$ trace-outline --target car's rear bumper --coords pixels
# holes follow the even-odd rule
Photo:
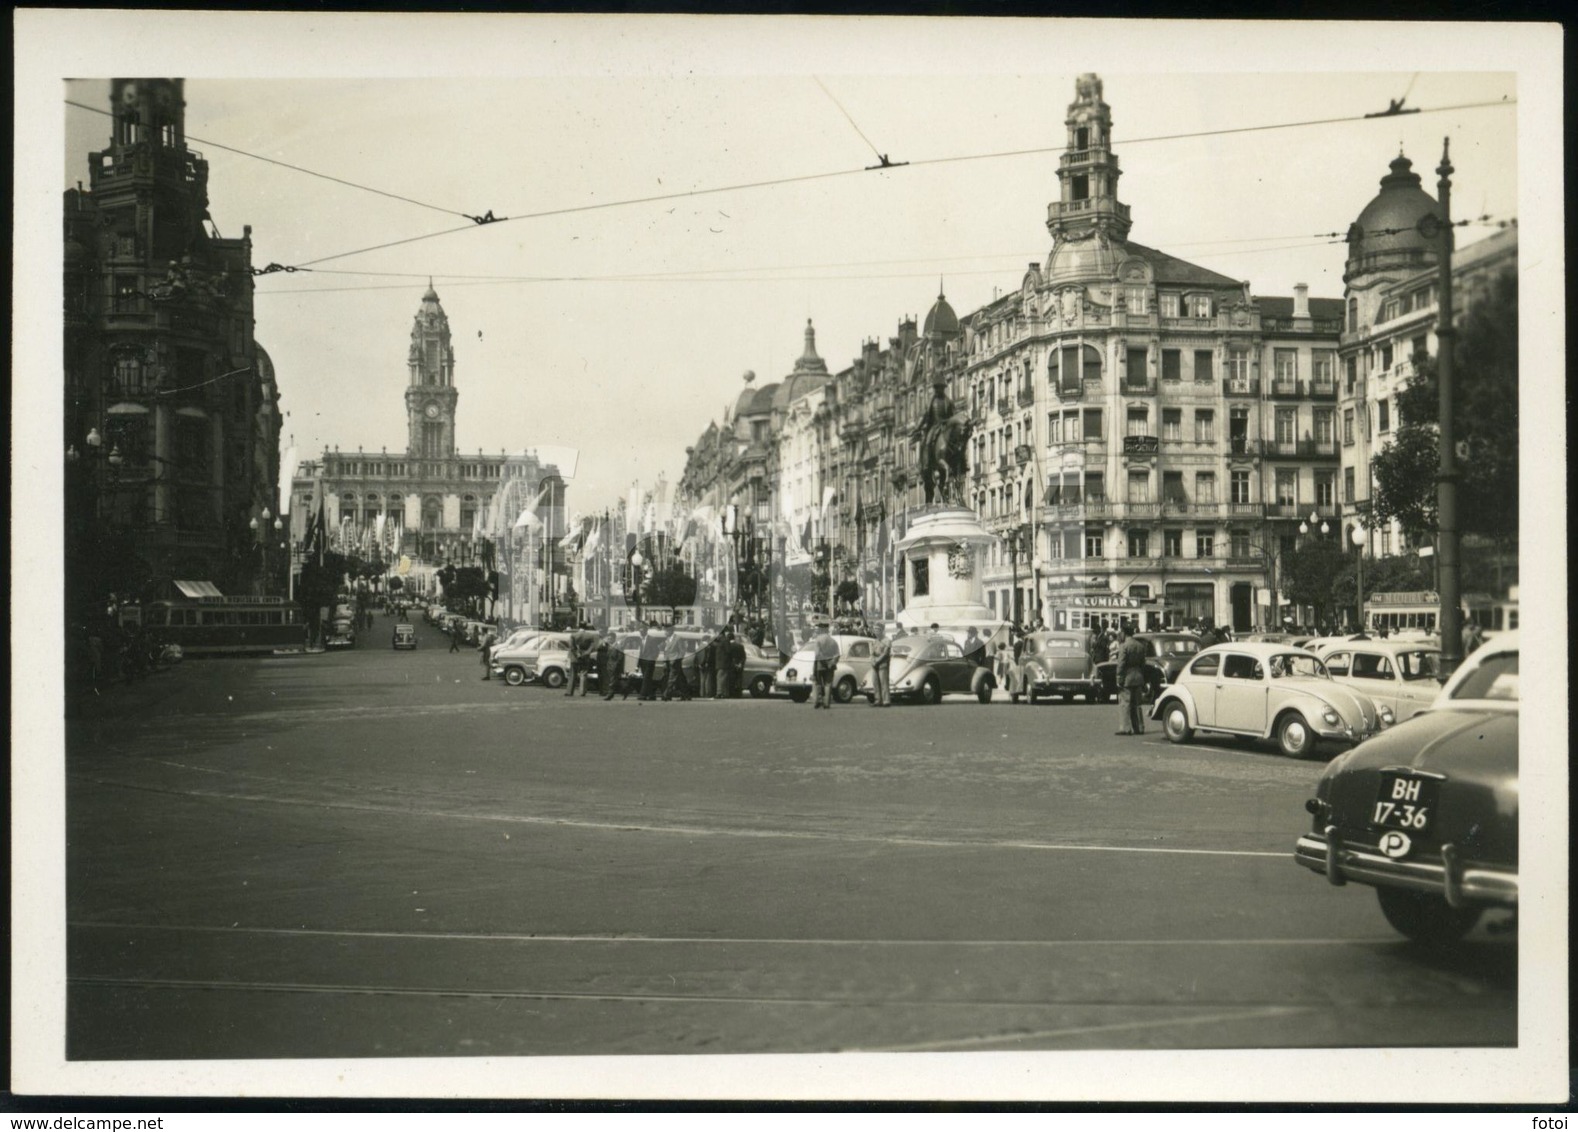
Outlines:
[[[1046,680],[1033,681],[1031,685],[1038,695],[1099,695],[1105,693],[1105,686],[1099,681],[1068,679],[1058,679]]]
[[[1480,864],[1464,865],[1454,844],[1443,845],[1439,857],[1411,860],[1389,858],[1371,846],[1345,844],[1336,828],[1328,826],[1326,835],[1310,834],[1297,839],[1294,856],[1296,863],[1326,876],[1331,885],[1344,885],[1350,880],[1374,886],[1396,887],[1441,895],[1454,907],[1473,904],[1518,905],[1519,886],[1517,870]]]

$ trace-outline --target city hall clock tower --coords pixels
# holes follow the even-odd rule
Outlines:
[[[455,454],[455,422],[458,391],[454,386],[454,356],[448,319],[440,304],[438,295],[430,284],[414,320],[409,355],[409,383],[405,395],[408,418],[408,455],[412,460],[449,458]]]

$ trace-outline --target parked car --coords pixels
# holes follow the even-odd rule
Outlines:
[[[527,627],[521,627],[495,643],[489,648],[489,660],[490,666],[501,651],[518,649],[541,635],[541,630]]]
[[[330,626],[324,642],[326,648],[344,648],[355,647],[356,641],[356,634],[353,618],[336,617],[330,622]]]
[[[1347,641],[1328,647],[1320,654],[1329,674],[1336,681],[1353,687],[1369,696],[1380,706],[1389,707],[1399,723],[1430,707],[1441,691],[1440,678],[1439,647],[1414,641],[1393,639],[1373,639],[1363,641]]]
[[[833,679],[833,696],[838,703],[847,703],[852,700],[870,672],[875,642],[871,637],[835,634],[832,639],[839,645],[840,657]],[[773,686],[788,693],[795,703],[805,703],[814,691],[815,647],[809,644],[795,652],[773,677]]]
[[[1316,654],[1284,644],[1265,642],[1235,642],[1206,648],[1160,694],[1151,718],[1160,720],[1168,739],[1175,744],[1188,743],[1197,729],[1261,738],[1274,738],[1285,756],[1307,757],[1321,740],[1356,744],[1394,721],[1390,708],[1378,708],[1366,695],[1332,680]]]
[[[537,679],[544,655],[560,654],[561,663],[568,648],[569,633],[540,633],[508,649],[502,648],[495,650],[491,665],[493,673],[500,676],[510,685],[518,686]],[[557,686],[563,686],[563,663],[558,666],[561,677]]]
[[[417,649],[417,639],[414,626],[408,622],[397,622],[394,626],[392,638],[392,647],[397,650],[404,649]]]
[[[1146,649],[1145,682],[1147,702],[1153,702],[1163,686],[1172,683],[1185,666],[1204,646],[1200,638],[1192,633],[1177,632],[1171,633],[1159,632],[1155,633],[1141,633],[1134,635]],[[1110,700],[1118,695],[1117,660],[1113,659],[1096,666],[1106,695]]]
[[[1058,696],[1069,702],[1077,695],[1083,695],[1090,704],[1106,698],[1106,692],[1096,666],[1091,663],[1086,634],[1079,632],[1055,631],[1036,631],[1025,636],[1020,653],[1011,670],[1009,686],[1012,700],[1016,704],[1023,694],[1032,705],[1043,697]]]
[[[1414,941],[1436,945],[1454,941],[1471,929],[1487,909],[1518,905],[1519,693],[1519,634],[1507,631],[1471,654],[1443,687],[1428,710],[1340,756],[1327,768],[1305,808],[1312,814],[1312,829],[1295,843],[1295,861],[1340,887],[1350,881],[1375,887],[1382,912],[1394,928]]]
[[[990,703],[997,684],[994,674],[967,655],[958,641],[947,635],[916,634],[899,638],[892,645],[892,659],[890,663],[890,695],[895,702],[915,701],[924,704],[937,704],[948,694],[973,694],[981,704]],[[875,686],[868,673],[862,688],[871,702],[875,700]]]

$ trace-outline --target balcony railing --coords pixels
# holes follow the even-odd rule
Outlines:
[[[1020,467],[1027,465],[1030,461],[1033,454],[1031,446],[1027,444],[1021,444],[1015,447],[1014,455],[1015,459]]]
[[[1259,442],[1245,437],[1230,437],[1228,444],[1228,455],[1235,457],[1255,457],[1261,455]]]
[[[1160,511],[1160,504],[1153,502],[1131,502],[1124,504],[1124,518],[1140,520],[1158,518]]]
[[[1013,408],[1011,401],[1007,398],[999,398],[996,403],[996,408],[999,415],[1006,418],[1011,415]]]
[[[1295,379],[1273,379],[1268,388],[1268,396],[1275,399],[1297,399],[1302,395],[1303,383]]]
[[[1280,502],[1265,504],[1265,516],[1269,519],[1275,519],[1280,518],[1285,519],[1298,518],[1309,513],[1306,508],[1297,503]]]
[[[1233,396],[1258,396],[1260,392],[1260,379],[1227,377],[1222,380],[1222,387],[1224,395]]]
[[[1035,400],[1034,386],[1028,386],[1019,388],[1017,395],[1017,402],[1020,407],[1027,407],[1033,405]]]
[[[1226,513],[1229,518],[1260,518],[1262,513],[1262,505],[1258,503],[1247,503],[1231,502],[1226,505]]]
[[[1194,518],[1216,518],[1220,516],[1222,504],[1212,501],[1164,500],[1161,505],[1163,515],[1167,517]]]
[[[1334,401],[1337,397],[1337,385],[1335,381],[1318,382],[1311,383],[1309,394],[1312,399]]]
[[[1270,458],[1314,458],[1324,456],[1335,457],[1336,447],[1334,440],[1322,440],[1306,439],[1297,441],[1283,440],[1266,440],[1260,442],[1263,455]]]
[[[1157,391],[1156,380],[1147,377],[1137,380],[1128,377],[1121,383],[1120,388],[1121,392],[1126,395],[1154,395]]]

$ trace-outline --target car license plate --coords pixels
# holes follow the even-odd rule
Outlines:
[[[1438,780],[1397,773],[1382,773],[1377,797],[1372,812],[1370,825],[1376,828],[1391,828],[1420,832],[1428,830],[1435,816],[1439,786]]]

